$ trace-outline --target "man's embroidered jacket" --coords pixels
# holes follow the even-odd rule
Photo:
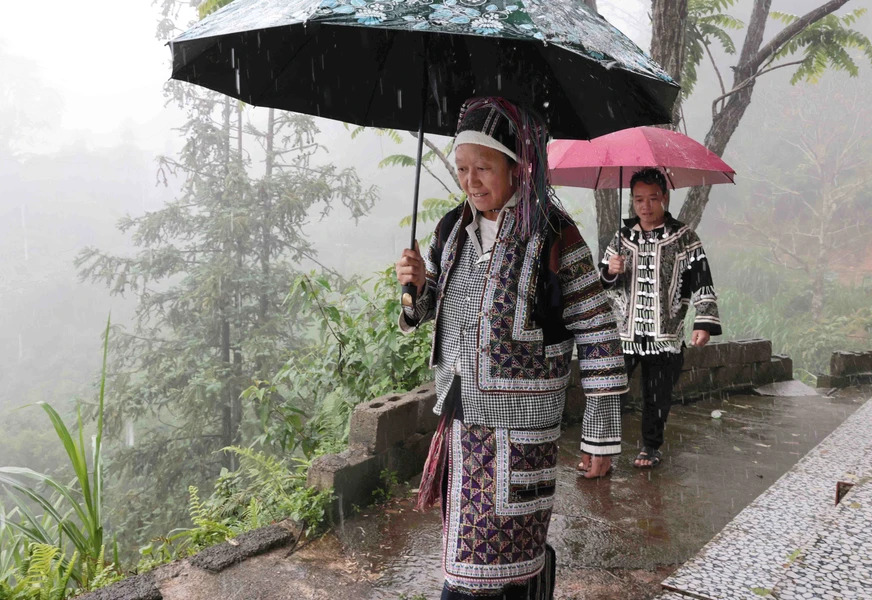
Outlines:
[[[684,337],[684,321],[689,306],[693,304],[695,310],[694,329],[705,330],[713,336],[720,335],[722,331],[710,267],[700,238],[690,227],[674,218],[667,211],[665,225],[657,230],[652,243],[645,244],[653,247],[653,262],[640,255],[644,237],[637,218],[625,220],[625,225],[615,236],[605,252],[600,268],[603,284],[611,297],[625,352],[650,353],[660,351],[680,352]],[[645,304],[641,284],[651,284],[654,298],[654,310],[650,312],[652,322],[641,328],[636,325],[636,307]],[[614,279],[608,273],[608,260],[616,254],[618,235],[621,236],[621,250],[626,259],[625,272]],[[648,276],[643,282],[644,274],[636,268],[640,261],[653,263]],[[648,338],[642,343],[642,335]]]

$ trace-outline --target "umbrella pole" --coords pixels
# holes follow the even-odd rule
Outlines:
[[[622,218],[623,174],[623,167],[619,167],[619,202],[618,206],[619,210],[618,215],[618,226],[617,247],[616,249],[618,254],[620,255],[621,249],[621,228]]]
[[[410,249],[414,250],[416,245],[416,231],[421,168],[424,136],[424,122],[426,103],[426,66],[424,72],[424,87],[422,92],[421,111],[419,124],[414,189]],[[402,293],[401,300],[403,306],[411,307],[415,305],[417,294],[417,287],[411,283],[402,285]]]

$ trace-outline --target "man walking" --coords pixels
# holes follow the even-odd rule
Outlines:
[[[641,365],[643,402],[641,431],[642,447],[634,462],[636,468],[656,467],[662,458],[663,435],[671,404],[673,387],[679,377],[683,363],[684,321],[689,304],[693,304],[695,311],[691,345],[703,347],[711,336],[722,333],[709,264],[699,238],[690,227],[673,218],[668,211],[669,193],[664,174],[659,169],[648,168],[638,171],[631,179],[630,188],[636,218],[626,220],[605,252],[600,270],[603,285],[609,291],[619,326],[628,375]]]

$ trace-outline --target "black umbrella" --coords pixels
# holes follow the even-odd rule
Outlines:
[[[678,86],[632,42],[579,0],[390,0],[235,0],[169,43],[173,54],[173,78],[219,91],[253,105],[267,106],[369,126],[415,130],[419,132],[411,247],[414,247],[423,133],[453,135],[461,102],[472,96],[502,96],[542,114],[555,138],[585,139],[637,125],[668,122]]]

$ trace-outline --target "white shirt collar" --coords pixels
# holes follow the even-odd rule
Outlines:
[[[467,198],[467,202],[471,210],[473,217],[471,223],[465,228],[480,258],[488,255],[485,255],[477,236],[476,233],[479,228],[479,217],[484,219],[471,201]],[[507,210],[517,205],[519,200],[519,194],[517,190],[502,207],[495,222],[498,226],[497,235],[499,235],[499,230],[502,225],[503,216]]]

